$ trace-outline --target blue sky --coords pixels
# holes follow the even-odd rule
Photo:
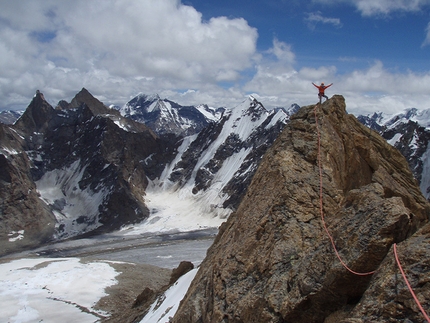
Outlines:
[[[45,0],[0,1],[0,109],[21,109],[26,107],[38,88],[53,106],[61,99],[70,100],[83,86],[106,104],[122,105],[140,92],[158,94],[182,104],[197,104],[204,103],[214,106],[235,107],[249,94],[257,96],[267,107],[314,104],[316,100],[316,93],[310,82],[333,82],[334,86],[327,90],[327,95],[340,94],[345,95],[348,111],[356,114],[377,111],[392,113],[408,108],[430,109],[430,0],[256,0],[252,1],[200,0],[85,0],[67,1]]]
[[[291,45],[293,50],[296,55],[298,67],[310,66],[317,67],[322,65],[333,64],[337,65],[340,73],[347,73],[356,68],[365,68],[376,60],[382,60],[386,68],[401,71],[411,70],[419,72],[430,69],[430,46],[422,46],[427,34],[426,29],[430,20],[430,1],[419,10],[410,12],[403,10],[394,10],[388,13],[376,12],[365,16],[354,6],[353,1],[331,5],[326,3],[307,1],[281,1],[277,0],[261,1],[234,1],[222,0],[218,1],[188,0],[183,3],[191,5],[202,13],[205,20],[211,17],[225,15],[232,18],[244,17],[250,25],[257,28],[259,36],[256,47],[260,51],[264,51],[271,47],[273,37]]]

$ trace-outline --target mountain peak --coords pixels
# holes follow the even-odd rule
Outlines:
[[[86,88],[82,88],[80,92],[77,93],[70,103],[69,108],[77,108],[83,105],[85,105],[91,110],[93,114],[97,115],[102,114],[108,114],[110,113],[110,109],[108,108],[101,102],[92,95]]]
[[[369,317],[369,305],[363,307],[359,301],[367,290],[373,290],[373,305],[378,313],[389,313],[387,305],[394,301],[396,284],[380,288],[381,282],[392,278],[392,254],[388,252],[393,243],[405,240],[428,222],[430,206],[421,193],[402,155],[381,137],[358,122],[354,116],[347,114],[344,97],[334,96],[321,105],[303,107],[296,113],[264,156],[237,210],[221,228],[175,316],[173,322],[221,321],[230,319],[239,322],[322,322],[339,311],[349,315],[360,310],[362,316]],[[379,281],[372,283],[369,276],[355,276],[341,266],[323,226],[320,212],[324,212],[324,221],[341,252],[341,257],[355,271],[366,272],[378,269]],[[420,262],[419,253],[425,251],[425,244],[420,244],[412,262]],[[401,315],[418,320],[416,315],[411,316],[408,308]],[[377,318],[386,322],[389,317]],[[322,211],[317,201],[322,201]]]
[[[207,124],[214,121],[214,116],[217,112],[209,109],[199,108],[192,106],[184,106],[169,100],[160,98],[158,94],[147,95],[143,93],[140,93],[119,109],[121,115],[141,123],[144,123],[156,133],[160,135],[170,133],[179,136],[186,136],[195,134],[202,130]]]
[[[45,100],[43,93],[37,90],[32,100],[26,110],[16,122],[15,125],[20,129],[25,132],[37,132],[41,130],[41,128],[45,126],[46,122],[51,114],[54,110],[52,106]]]

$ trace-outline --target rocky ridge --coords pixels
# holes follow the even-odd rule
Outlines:
[[[181,304],[172,322],[363,322],[419,321],[423,319],[394,264],[392,248],[393,243],[398,243],[399,256],[410,279],[411,284],[422,304],[430,304],[430,252],[428,247],[430,240],[430,205],[421,192],[403,156],[375,132],[360,124],[355,117],[346,113],[344,97],[335,96],[322,105],[304,107],[295,115],[265,155],[239,207],[222,227]],[[376,271],[374,275],[357,276],[346,270],[336,257],[329,239],[323,228],[320,212],[320,178],[318,164],[318,141],[316,121],[321,132],[322,191],[323,210],[327,226],[333,237],[341,257],[348,266],[358,272]]]

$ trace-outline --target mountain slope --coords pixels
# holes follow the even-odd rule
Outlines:
[[[418,254],[428,255],[430,205],[420,192],[403,156],[375,132],[363,126],[352,116],[346,114],[344,98],[336,95],[321,106],[302,107],[291,120],[272,146],[267,151],[238,208],[222,227],[191,285],[172,322],[363,322],[374,321],[385,322],[395,319],[423,320],[403,286],[396,284],[391,275],[393,268],[391,247],[394,242],[399,243],[404,257],[412,247],[407,264],[409,271],[414,266],[419,267],[418,278],[414,279],[414,286],[425,305],[430,301],[430,295],[425,282],[430,270],[430,262]],[[360,272],[378,271],[377,275],[356,276],[347,271],[339,262],[323,226],[320,211],[320,179],[322,184],[322,205],[325,221],[343,260],[353,270]],[[365,293],[366,303],[358,302]],[[379,288],[384,281],[384,289]],[[319,159],[322,167],[320,174]]]
[[[38,192],[30,171],[31,161],[24,149],[25,145],[24,139],[12,128],[0,124],[0,255],[8,253],[22,248],[34,246],[49,241],[52,237],[55,231],[54,227],[56,222],[54,215],[39,198]]]
[[[289,117],[284,110],[267,111],[262,104],[252,97],[250,97],[240,105],[231,110],[227,110],[219,121],[210,124],[197,135],[184,138],[174,161],[167,166],[158,180],[154,183],[155,187],[165,190],[179,190],[183,196],[189,196],[205,205],[203,212],[216,216],[225,217],[236,209],[264,153],[273,142],[285,125]]]
[[[404,155],[408,162],[409,166],[418,182],[421,190],[426,198],[430,199],[430,149],[429,145],[430,135],[430,110],[407,109],[403,112],[393,115],[385,115],[381,113],[376,113],[370,116],[359,116],[358,118],[362,123],[379,132],[389,143],[395,147]]]

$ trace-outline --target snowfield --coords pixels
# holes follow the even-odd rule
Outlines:
[[[145,198],[145,201],[150,211],[150,215],[148,219],[139,224],[126,226],[119,232],[125,235],[131,235],[153,233],[164,233],[187,232],[211,228],[218,228],[226,219],[215,215],[209,211],[210,205],[207,201],[202,201],[187,194],[184,194],[184,190],[179,191],[159,189],[152,187],[148,187]]]
[[[104,288],[117,284],[115,277],[120,274],[107,262],[99,261],[82,263],[79,258],[40,258],[38,259],[22,259],[0,264],[0,322],[20,323],[33,322],[56,323],[66,323],[70,322],[89,323],[98,322],[103,318],[109,317],[110,314],[93,308],[100,299],[106,295]],[[167,322],[169,317],[173,317],[179,306],[198,270],[198,267],[184,275],[152,304],[146,316],[142,319],[141,323]]]
[[[84,323],[95,322],[104,317],[108,316],[108,313],[95,310],[93,306],[105,295],[105,288],[117,283],[115,278],[119,273],[106,262],[99,261],[82,263],[79,258],[64,258],[60,259],[44,258],[36,259],[22,259],[0,264],[0,322],[20,323],[31,322],[57,323],[76,322]]]

